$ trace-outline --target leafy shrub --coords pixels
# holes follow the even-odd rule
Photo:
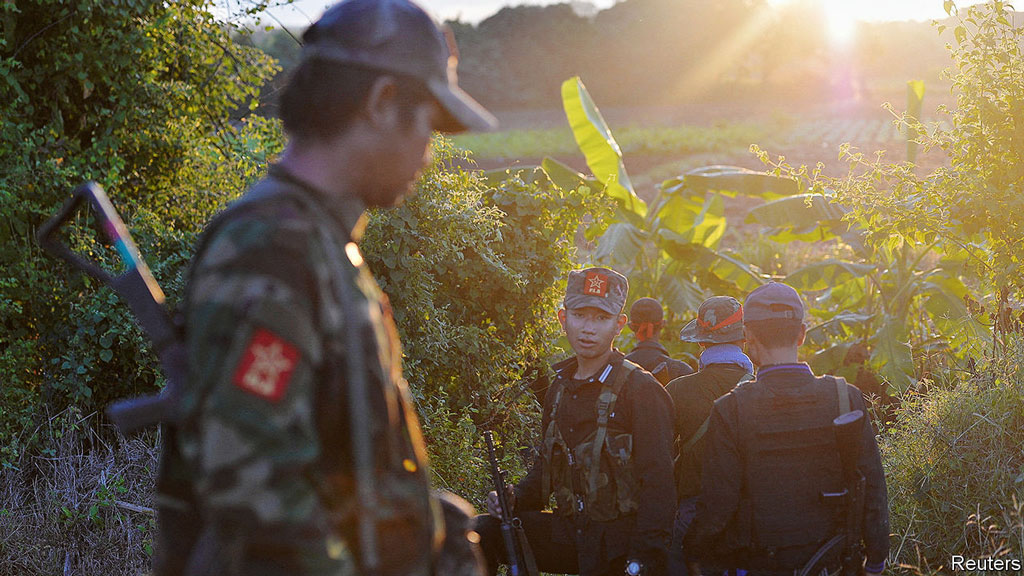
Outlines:
[[[161,381],[152,356],[124,308],[109,291],[42,256],[33,239],[36,228],[66,200],[69,188],[88,178],[106,185],[158,277],[174,300],[196,233],[215,210],[236,195],[265,163],[266,151],[275,148],[272,125],[263,120],[230,124],[230,113],[253,106],[259,85],[274,72],[272,64],[262,53],[229,42],[229,28],[217,23],[202,2],[108,2],[89,0],[71,3],[41,0],[0,4],[0,142],[0,160],[6,168],[0,176],[0,268],[0,373],[5,409],[0,417],[0,461],[17,460],[19,447],[34,443],[34,432],[43,420],[73,404],[88,415],[113,398],[155,390]],[[76,221],[67,240],[110,265],[114,260],[99,252],[87,216]]]
[[[881,448],[888,482],[893,538],[891,561],[906,564],[906,571],[932,573],[945,566],[953,553],[970,558],[999,557],[1024,558],[1024,427],[1024,339],[1017,338],[1013,351],[1003,359],[990,361],[962,380],[954,373],[925,393],[909,393],[881,435]]]
[[[482,457],[482,430],[494,429],[509,447],[534,446],[539,406],[527,388],[533,374],[556,353],[555,343],[561,331],[555,319],[567,271],[572,267],[575,246],[572,238],[585,213],[599,211],[604,204],[586,188],[566,191],[550,183],[540,170],[512,175],[492,184],[479,173],[450,166],[470,159],[440,138],[435,143],[435,164],[417,184],[417,194],[398,208],[373,212],[363,243],[367,261],[391,300],[405,351],[405,372],[422,418],[435,473],[442,484],[467,497],[480,496],[486,483],[485,466],[470,466],[467,459]],[[510,470],[521,471],[523,462],[513,457],[517,450],[508,454]]]

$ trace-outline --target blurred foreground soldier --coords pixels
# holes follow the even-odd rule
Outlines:
[[[625,358],[640,366],[652,374],[663,385],[678,377],[693,373],[692,368],[684,362],[670,357],[667,351],[660,342],[661,331],[664,324],[663,317],[663,309],[659,301],[648,297],[638,299],[631,307],[629,315],[629,327],[635,333],[638,344]]]
[[[751,360],[743,353],[743,310],[739,301],[729,296],[715,296],[704,301],[698,309],[697,317],[681,329],[680,340],[697,343],[702,347],[697,373],[672,380],[665,389],[672,397],[675,409],[675,430],[677,445],[675,464],[676,489],[679,502],[674,525],[669,553],[671,576],[684,576],[688,574],[686,556],[682,545],[683,539],[696,514],[697,498],[701,491],[701,467],[706,435],[714,402],[738,384],[752,379],[753,367]]]
[[[865,574],[881,574],[888,553],[889,539],[888,507],[884,474],[871,425],[862,419],[852,443],[860,451],[854,467],[864,479],[861,507],[843,511],[843,493],[854,489],[844,477],[840,452],[850,453],[841,445],[832,420],[857,409],[867,413],[861,392],[840,378],[815,376],[806,364],[798,362],[797,352],[805,337],[803,302],[795,290],[783,283],[768,283],[749,293],[744,306],[744,328],[748,353],[758,368],[756,380],[737,387],[714,403],[705,450],[701,493],[696,521],[684,541],[687,553],[698,552],[702,560],[732,569],[745,569],[752,575],[805,575],[839,574],[842,562],[842,545],[835,545],[837,533],[850,533],[841,521],[847,512],[862,518],[850,542],[866,553]],[[864,558],[855,558],[856,572]]]
[[[587,576],[664,575],[666,566],[667,545],[675,501],[671,471],[671,401],[661,385],[648,373],[625,359],[611,344],[627,322],[623,310],[629,286],[624,276],[602,267],[570,272],[564,303],[557,315],[576,356],[553,366],[556,375],[545,398],[542,426],[543,436],[541,454],[523,480],[509,493],[509,502],[520,519],[538,568],[543,572]],[[497,573],[498,563],[508,563],[500,529],[497,492],[488,494],[489,514],[474,519],[491,575]],[[542,512],[552,495],[557,503],[554,512]]]
[[[399,204],[428,161],[431,133],[492,127],[494,119],[456,86],[455,59],[443,32],[421,8],[405,0],[349,0],[335,5],[305,33],[302,58],[281,98],[281,115],[290,143],[268,175],[208,226],[192,264],[186,299],[186,334],[190,366],[189,383],[183,402],[183,424],[166,441],[158,498],[162,511],[156,573],[200,575],[417,575],[478,573],[479,562],[454,567],[438,553],[460,540],[464,558],[473,559],[464,524],[453,520],[453,539],[446,543],[442,504],[430,491],[423,440],[400,367],[401,352],[388,304],[365,265],[357,244],[365,224],[364,209]],[[455,503],[443,511],[453,519],[466,514]]]

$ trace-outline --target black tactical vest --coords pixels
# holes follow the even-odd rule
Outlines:
[[[574,447],[569,447],[557,424],[557,414],[565,388],[564,381],[560,378],[549,392],[554,395],[549,410],[549,421],[544,434],[544,463],[542,479],[542,493],[545,500],[552,494],[556,500],[555,512],[567,516],[583,516],[594,521],[608,521],[636,511],[638,507],[636,484],[633,469],[633,437],[631,431],[609,427],[609,419],[621,391],[632,372],[642,368],[624,359],[622,365],[598,378],[602,385],[596,408],[597,429]]]
[[[845,485],[832,421],[841,413],[850,411],[846,380],[826,376],[815,378],[806,385],[784,390],[763,385],[747,385],[734,388],[745,473],[741,509],[749,512],[737,528],[749,533],[739,536],[755,554],[772,556],[775,551],[786,548],[820,544],[836,532],[839,511],[823,499],[822,494],[841,492]]]

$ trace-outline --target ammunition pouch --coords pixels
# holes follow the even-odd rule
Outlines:
[[[553,404],[551,421],[545,434],[546,467],[551,471],[546,476],[544,490],[554,496],[556,513],[568,516],[582,516],[595,521],[609,521],[637,511],[638,505],[636,496],[637,488],[633,467],[633,435],[625,431],[609,429],[608,418],[614,407],[618,394],[635,365],[625,360],[610,383],[604,383],[598,403],[598,429],[573,448],[568,447],[554,419],[563,390],[558,388]]]

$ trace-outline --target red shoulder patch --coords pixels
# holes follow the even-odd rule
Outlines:
[[[275,334],[264,329],[257,329],[251,338],[238,364],[232,382],[244,391],[274,402],[279,401],[286,391],[300,355],[295,347]]]

